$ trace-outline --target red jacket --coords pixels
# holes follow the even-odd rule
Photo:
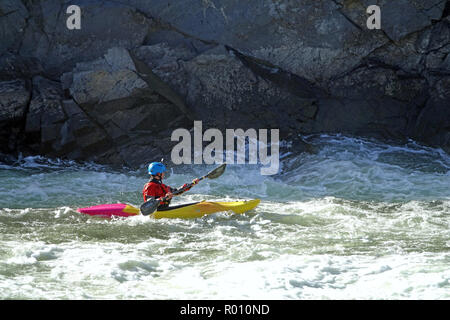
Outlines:
[[[145,184],[143,190],[143,195],[144,201],[146,201],[151,198],[157,199],[160,198],[165,197],[165,195],[169,192],[174,192],[178,190],[176,189],[166,185],[161,182],[161,180],[154,179]],[[167,206],[169,205],[171,200],[167,200],[169,201],[161,201],[160,204],[162,206]],[[186,184],[181,187],[182,189],[188,185]],[[191,188],[187,188],[184,192],[189,190]]]
[[[145,185],[143,189],[143,195],[144,201],[146,201],[150,198],[152,197],[156,199],[164,197],[168,192],[172,192],[175,190],[174,189],[164,184],[159,180],[155,179],[154,179],[145,184]],[[166,202],[162,201],[161,200],[161,205],[168,205],[170,202],[170,200]]]

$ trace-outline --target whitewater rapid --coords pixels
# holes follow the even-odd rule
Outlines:
[[[100,165],[34,157],[19,158],[15,164],[0,164],[0,299],[450,299],[450,222],[450,157],[441,150],[422,146],[412,141],[402,145],[387,144],[373,140],[334,135],[318,135],[304,138],[318,150],[316,154],[282,155],[280,174],[262,177],[258,165],[229,165],[224,175],[216,180],[205,180],[181,197],[174,199],[173,204],[203,200],[235,200],[259,198],[263,201],[256,209],[243,215],[221,213],[195,220],[166,219],[156,220],[141,216],[129,218],[100,219],[81,215],[75,209],[97,204],[122,202],[138,205],[142,202],[141,190],[147,179],[145,168],[137,170],[116,170]],[[211,166],[173,167],[165,183],[173,186],[179,186],[210,171]]]

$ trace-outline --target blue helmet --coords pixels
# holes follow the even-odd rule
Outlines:
[[[148,173],[151,175],[155,175],[159,173],[162,173],[166,171],[166,168],[164,164],[160,162],[153,162],[149,164],[148,169]]]

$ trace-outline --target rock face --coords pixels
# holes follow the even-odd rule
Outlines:
[[[149,161],[169,156],[174,143],[169,139],[175,128],[193,128],[193,120],[203,120],[203,128],[279,128],[281,139],[294,139],[299,134],[323,133],[343,133],[401,141],[409,138],[450,151],[450,1],[438,0],[332,0],[262,0],[258,1],[216,0],[196,1],[83,0],[76,3],[81,9],[81,30],[69,30],[66,26],[68,3],[63,0],[5,0],[0,3],[0,138],[0,152],[36,154],[121,165],[138,166]],[[381,10],[381,30],[369,30],[367,8],[376,2]]]
[[[15,151],[17,147],[18,136],[22,129],[23,125],[23,120],[26,114],[30,98],[30,94],[25,80],[14,80],[0,82],[0,134],[1,148],[0,152],[11,153]]]

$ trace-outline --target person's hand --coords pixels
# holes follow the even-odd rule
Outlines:
[[[171,192],[167,192],[169,193],[166,193],[165,198],[168,200],[172,199],[173,195]]]
[[[194,185],[196,185],[200,180],[197,178],[193,180],[192,183]]]

